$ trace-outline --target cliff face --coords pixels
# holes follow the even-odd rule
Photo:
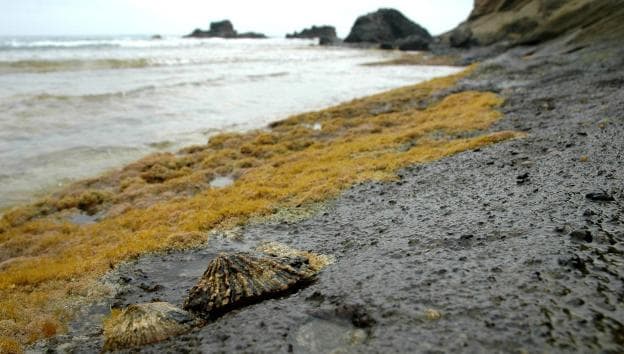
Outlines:
[[[621,37],[624,33],[624,3],[620,0],[475,0],[474,8],[467,21],[462,24],[455,30],[442,37],[449,40],[453,46],[462,46],[472,44],[487,45],[502,41],[506,41],[512,45],[538,43],[565,34],[573,34],[576,41],[588,41],[597,37],[612,38]]]

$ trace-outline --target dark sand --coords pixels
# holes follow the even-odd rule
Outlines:
[[[452,90],[491,90],[505,96],[504,117],[493,130],[509,129],[527,131],[528,137],[460,154],[434,163],[411,167],[401,172],[399,182],[356,185],[311,218],[298,222],[254,224],[241,230],[242,241],[212,241],[206,249],[144,257],[119,268],[106,279],[120,287],[117,296],[85,310],[68,334],[34,346],[35,350],[94,352],[101,349],[101,318],[111,304],[122,305],[159,299],[179,305],[217,251],[249,249],[262,240],[280,241],[294,247],[335,256],[337,261],[322,272],[315,283],[285,298],[269,300],[230,313],[191,333],[140,349],[144,352],[248,352],[260,353],[371,352],[624,352],[624,47],[599,44],[580,49],[554,42],[536,47],[517,48],[485,62],[473,76]],[[591,192],[605,192],[616,200],[600,201],[585,197]],[[440,311],[439,320],[434,314],[426,309]]]

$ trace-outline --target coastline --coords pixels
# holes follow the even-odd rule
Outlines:
[[[416,162],[433,160],[450,154],[518,136],[512,132],[480,133],[500,117],[494,109],[501,103],[494,94],[475,92],[443,93],[473,68],[462,73],[360,99],[320,111],[298,115],[271,125],[271,130],[215,135],[206,146],[189,147],[176,154],[166,153],[149,156],[118,171],[77,183],[30,206],[14,209],[4,215],[1,222],[3,249],[21,257],[2,264],[0,287],[4,290],[3,307],[14,310],[13,319],[30,323],[37,317],[55,333],[63,328],[62,319],[39,312],[51,314],[68,301],[65,289],[74,288],[77,293],[89,292],[94,286],[93,281],[117,264],[145,253],[197,246],[209,239],[209,231],[245,224],[250,217],[267,216],[282,208],[300,208],[333,198],[350,185],[363,181],[392,179],[397,169]],[[222,188],[211,188],[210,183],[214,178],[228,176],[237,181],[233,185]],[[455,120],[459,108],[468,103],[473,111],[461,112],[462,120]],[[19,307],[11,300],[16,296],[27,298]],[[37,305],[44,296],[47,310]],[[23,253],[24,245],[34,251]]]
[[[220,251],[250,250],[261,241],[277,241],[301,249],[327,254],[336,259],[312,284],[293,294],[234,311],[191,332],[139,349],[146,352],[322,352],[441,351],[445,352],[620,351],[624,348],[624,310],[621,296],[624,247],[624,161],[621,154],[624,143],[624,49],[611,39],[598,37],[580,44],[566,36],[539,43],[504,48],[498,46],[442,52],[459,56],[459,61],[484,60],[458,74],[366,97],[318,111],[299,114],[256,131],[215,135],[207,144],[150,156],[109,174],[78,183],[35,204],[9,212],[0,220],[0,241],[6,262],[0,263],[1,347],[20,351],[20,344],[33,343],[29,350],[94,352],[102,349],[102,322],[111,310],[146,301],[168,301],[178,306],[207,263]]]

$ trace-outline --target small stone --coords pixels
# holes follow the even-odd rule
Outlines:
[[[603,191],[601,192],[593,192],[586,194],[586,198],[593,201],[600,201],[609,202],[614,201],[616,200],[612,196],[607,193]]]
[[[158,284],[149,284],[141,283],[139,286],[139,288],[146,292],[150,293],[158,291],[164,289],[164,288],[162,285]]]
[[[516,177],[517,183],[518,185],[523,184],[529,180],[529,173],[526,173],[519,175]]]
[[[573,242],[587,242],[589,243],[593,241],[593,238],[591,232],[587,230],[574,230],[569,235]]]
[[[438,310],[432,309],[426,309],[425,311],[425,315],[426,319],[431,321],[435,321],[439,320],[442,316],[442,315]]]
[[[585,162],[589,161],[589,157],[587,156],[581,156],[579,159],[580,162]]]
[[[565,226],[556,226],[554,229],[556,232],[561,233],[565,231]]]

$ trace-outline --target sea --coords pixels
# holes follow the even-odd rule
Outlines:
[[[173,151],[189,145],[206,143],[211,135],[225,131],[243,131],[265,127],[269,123],[297,113],[319,109],[355,98],[453,73],[458,68],[425,66],[367,66],[362,64],[393,59],[403,54],[389,51],[318,46],[314,40],[260,39],[187,39],[180,36],[165,36],[159,40],[144,36],[97,36],[90,37],[0,37],[0,211],[12,206],[30,202],[75,180],[95,176],[154,152]]]

